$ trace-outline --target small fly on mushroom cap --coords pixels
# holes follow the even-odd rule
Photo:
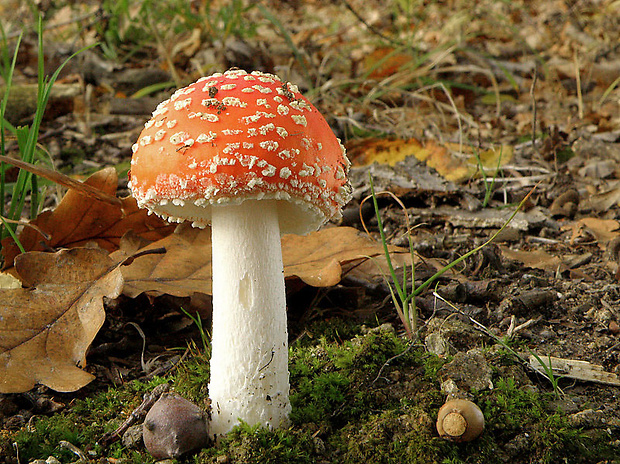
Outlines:
[[[299,91],[295,85],[282,81],[275,75],[255,71],[251,73],[236,69],[199,79],[196,83],[177,91],[157,107],[134,146],[129,186],[139,205],[170,221],[191,221],[193,226],[202,227],[212,224],[213,300],[213,328],[209,391],[212,407],[211,434],[217,436],[227,433],[239,420],[272,428],[286,426],[290,412],[286,307],[280,235],[284,233],[305,233],[315,230],[330,219],[340,217],[342,208],[350,198],[351,188],[347,178],[349,163],[344,149],[321,114]]]

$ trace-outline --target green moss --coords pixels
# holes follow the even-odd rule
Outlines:
[[[72,443],[83,443],[88,441],[93,438],[92,433],[92,429],[88,431],[84,429],[70,417],[59,416],[56,420],[50,420],[47,418],[42,418],[34,421],[34,426],[29,430],[22,430],[17,433],[14,438],[21,457],[27,459],[41,455],[48,456],[53,455],[58,458],[62,458],[67,459],[73,456],[69,450],[62,450],[59,446],[59,442],[63,440]]]
[[[199,403],[203,400],[208,397],[209,365],[209,356],[194,349],[193,354],[184,362],[179,365],[174,380],[174,389],[180,394],[190,400]]]
[[[193,458],[193,462],[202,464],[211,463],[217,463],[218,456],[226,456],[233,462],[248,464],[307,464],[316,462],[316,453],[314,443],[309,433],[290,429],[271,431],[258,427],[251,427],[246,424],[241,424],[228,434],[217,448],[206,449]]]
[[[348,378],[342,374],[337,372],[325,372],[311,378],[301,378],[291,395],[291,402],[293,409],[291,416],[292,424],[300,424],[308,422],[312,422],[319,423],[327,419],[339,409],[344,404],[350,382]]]
[[[227,463],[309,463],[327,461],[336,464],[378,463],[433,464],[438,463],[491,464],[507,462],[568,463],[612,462],[620,453],[616,443],[620,438],[620,433],[614,428],[583,431],[571,426],[568,416],[552,408],[554,396],[550,393],[540,393],[509,378],[495,377],[493,390],[474,393],[476,403],[480,405],[486,419],[486,430],[480,438],[470,443],[458,444],[440,440],[435,431],[435,419],[437,411],[445,399],[439,388],[436,372],[445,361],[387,332],[378,331],[343,341],[333,335],[292,345],[290,360],[291,400],[293,406],[290,429],[273,431],[241,425],[218,444],[180,462],[201,464],[222,462],[224,455]],[[67,440],[97,458],[111,458],[127,463],[153,462],[142,449],[125,449],[119,441],[104,451],[95,443],[102,434],[113,430],[141,403],[143,394],[166,379],[157,379],[150,382],[133,382],[73,403],[65,412],[34,420],[32,430],[0,434],[0,455],[14,456],[12,443],[17,442],[22,462],[54,456],[67,462],[74,458],[58,445],[61,440]],[[176,390],[199,404],[204,405],[209,374],[207,356],[195,351],[168,380]],[[491,350],[488,357],[498,374],[507,359]]]
[[[360,425],[352,424],[347,427],[330,442],[338,450],[342,457],[338,462],[347,463],[358,463],[362,462],[416,464],[441,463],[445,442],[431,435],[432,420],[430,415],[421,409],[414,409],[407,411],[393,410],[374,415]]]
[[[302,338],[297,343],[298,346],[310,346],[316,344],[316,340],[323,339],[329,343],[340,343],[344,340],[349,340],[359,335],[361,326],[348,320],[338,317],[333,317],[326,319],[320,319],[312,323],[305,331],[307,336]]]
[[[29,427],[21,430],[10,436],[8,440],[0,440],[0,456],[13,456],[12,443],[16,443],[22,463],[36,458],[45,459],[50,456],[69,462],[75,458],[74,454],[60,446],[60,441],[67,441],[86,452],[91,451],[98,455],[102,450],[96,441],[105,433],[115,430],[130,412],[141,403],[143,395],[165,380],[157,378],[149,382],[131,382],[121,388],[111,388],[86,399],[75,401],[66,411],[50,416],[37,417],[29,423]],[[122,449],[118,442],[105,452],[127,455],[127,451]],[[142,459],[136,462],[146,462]]]

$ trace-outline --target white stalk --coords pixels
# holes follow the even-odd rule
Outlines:
[[[247,200],[238,205],[215,205],[212,209],[213,314],[209,393],[212,408],[211,435],[218,437],[227,433],[241,420],[251,425],[259,424],[269,428],[279,428],[287,425],[290,410],[289,393],[288,352],[285,292],[279,223],[276,200]]]

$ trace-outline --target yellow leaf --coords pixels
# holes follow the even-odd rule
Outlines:
[[[385,164],[392,166],[399,162],[404,161],[407,157],[412,156],[434,169],[447,180],[456,182],[466,180],[481,174],[479,165],[482,165],[484,172],[487,176],[495,176],[498,168],[511,161],[513,156],[513,147],[505,145],[480,151],[474,147],[450,143],[441,145],[431,139],[423,145],[414,138],[409,139],[367,139],[348,143],[347,147],[353,163],[362,166],[374,163]]]

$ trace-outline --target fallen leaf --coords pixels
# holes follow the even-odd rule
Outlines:
[[[412,56],[401,52],[396,49],[389,47],[383,47],[376,49],[365,56],[364,63],[364,67],[369,79],[383,79],[387,77],[392,76],[405,67],[410,67],[415,64]]]
[[[367,139],[347,144],[348,153],[354,165],[363,166],[374,163],[387,164],[391,166],[403,161],[409,156],[413,156],[435,170],[448,181],[462,181],[481,174],[480,165],[484,169],[484,173],[488,176],[497,175],[498,169],[513,159],[513,148],[506,145],[481,151],[474,147],[451,144],[440,145],[431,139],[424,144],[415,139],[410,139]]]
[[[175,227],[153,215],[149,216],[146,210],[138,208],[135,200],[131,197],[121,199],[121,205],[112,205],[106,202],[98,201],[75,190],[69,190],[55,210],[42,212],[32,223],[49,235],[48,240],[33,228],[26,227],[18,237],[25,251],[41,251],[63,247],[68,248],[81,247],[91,242],[108,251],[116,250],[121,237],[129,230],[150,240],[156,240],[170,234]],[[118,180],[115,168],[107,168],[93,174],[84,183],[111,195],[116,193]],[[2,241],[2,252],[5,260],[4,269],[9,268],[20,251],[12,238],[8,237]]]
[[[410,156],[414,156],[419,159],[418,154],[425,149],[418,140],[412,138],[410,139],[369,139],[357,140],[347,143],[347,153],[354,165],[363,166],[374,163],[385,164],[392,166]]]
[[[542,250],[529,251],[513,250],[507,247],[500,246],[501,251],[503,256],[511,260],[520,262],[527,267],[544,270],[551,272],[562,271],[566,269],[566,267],[560,258],[552,255]]]
[[[342,265],[354,261],[365,260],[370,256],[383,255],[384,251],[382,245],[361,234],[357,229],[346,227],[333,227],[324,229],[304,236],[294,235],[285,235],[282,239],[283,258],[285,277],[296,276],[309,285],[316,287],[326,287],[336,285],[342,279]],[[394,251],[400,250],[393,247]]]
[[[582,208],[588,210],[592,210],[593,212],[604,213],[608,211],[616,205],[620,203],[620,187],[616,184],[612,188],[603,192],[587,196],[582,203]]]
[[[16,270],[25,288],[0,291],[0,393],[26,392],[39,383],[60,392],[75,391],[92,381],[95,377],[82,369],[86,364],[85,353],[105,320],[103,297],[116,298],[122,289],[122,273],[104,251],[99,249],[75,248],[54,253],[30,252],[18,256],[15,261]]]
[[[14,276],[8,273],[0,273],[0,289],[13,289],[22,287],[21,281]]]
[[[610,219],[603,219],[591,217],[589,218],[583,218],[575,222],[568,226],[563,227],[563,230],[572,230],[572,235],[570,241],[572,245],[580,238],[584,238],[588,234],[596,240],[598,246],[603,250],[605,250],[609,242],[620,235],[620,222]]]
[[[155,250],[163,247],[167,251],[163,254],[155,254],[144,256],[134,260],[131,264],[121,267],[125,283],[123,293],[133,298],[145,292],[155,296],[166,294],[181,297],[190,296],[194,293],[211,294],[211,234],[209,228],[203,229],[194,228],[189,224],[185,223],[178,226],[171,235],[143,247],[140,239],[133,234],[122,238],[120,249],[110,255],[114,261],[120,261],[132,255],[137,251]]]
[[[211,294],[211,250],[210,229],[196,229],[187,224],[180,224],[170,236],[141,248],[135,237],[126,237],[122,240],[120,249],[111,255],[113,260],[119,261],[131,255],[137,251],[154,250],[162,247],[166,249],[166,254],[155,254],[141,257],[121,269],[126,284],[122,292],[132,298],[145,292],[155,296],[165,294],[184,297],[197,293]],[[297,277],[307,284],[316,287],[325,287],[337,284],[342,276],[342,265],[358,260],[364,260],[369,256],[383,255],[383,248],[380,244],[364,236],[354,228],[344,227],[332,227],[303,236],[293,235],[282,236],[282,246],[285,277]]]

